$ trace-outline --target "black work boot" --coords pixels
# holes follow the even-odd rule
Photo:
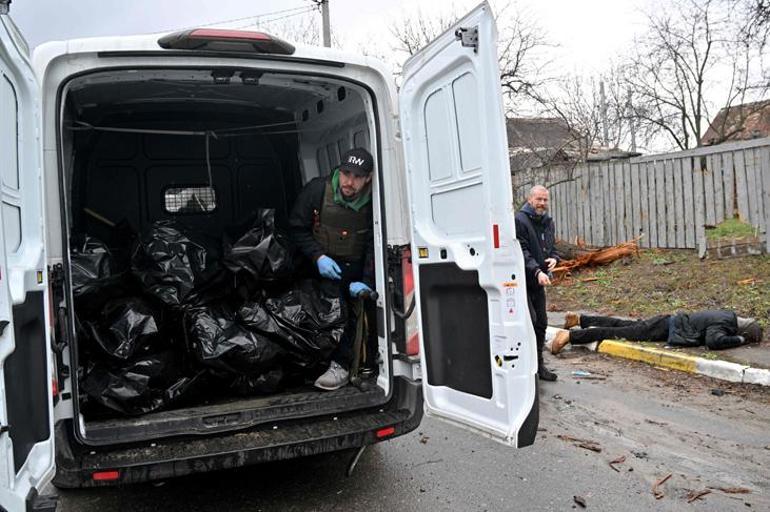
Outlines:
[[[557,380],[557,374],[548,369],[541,365],[538,370],[538,376],[540,380],[552,382]]]
[[[540,380],[545,381],[552,382],[557,380],[557,374],[556,374],[545,367],[544,363],[542,350],[538,350],[538,376]]]

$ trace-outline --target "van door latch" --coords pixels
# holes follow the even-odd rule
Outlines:
[[[474,53],[478,53],[478,26],[467,28],[458,28],[455,32],[456,39],[460,41],[463,47],[471,47],[474,49]]]

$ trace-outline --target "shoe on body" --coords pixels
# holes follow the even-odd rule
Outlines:
[[[335,361],[331,361],[330,365],[326,372],[319,377],[317,379],[314,384],[315,387],[320,389],[329,391],[338,389],[346,385],[349,381],[349,371],[340,365]]]
[[[580,314],[575,312],[570,311],[565,314],[565,320],[563,328],[565,329],[569,329],[573,327],[580,326]]]
[[[563,330],[557,333],[552,340],[550,349],[552,354],[558,354],[569,343],[570,337],[569,331]]]

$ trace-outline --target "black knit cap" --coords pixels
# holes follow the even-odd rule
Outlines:
[[[362,148],[354,148],[344,153],[339,168],[359,175],[369,175],[373,170],[373,157],[368,151]]]

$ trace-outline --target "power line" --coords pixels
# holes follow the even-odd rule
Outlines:
[[[295,11],[303,11],[296,14],[303,14],[309,11],[307,6],[301,6],[292,8],[264,13],[225,20],[216,21],[179,28],[174,28],[162,31],[163,32],[180,31],[194,28],[205,27],[229,23],[234,23],[251,19],[257,19]],[[314,7],[309,9],[312,10],[316,8]]]
[[[308,7],[301,11],[266,20],[260,19],[263,17],[259,17],[253,22],[249,23],[245,25],[241,25],[236,28],[244,28],[256,25],[267,24],[284,19],[302,15],[317,10],[317,7]]]

